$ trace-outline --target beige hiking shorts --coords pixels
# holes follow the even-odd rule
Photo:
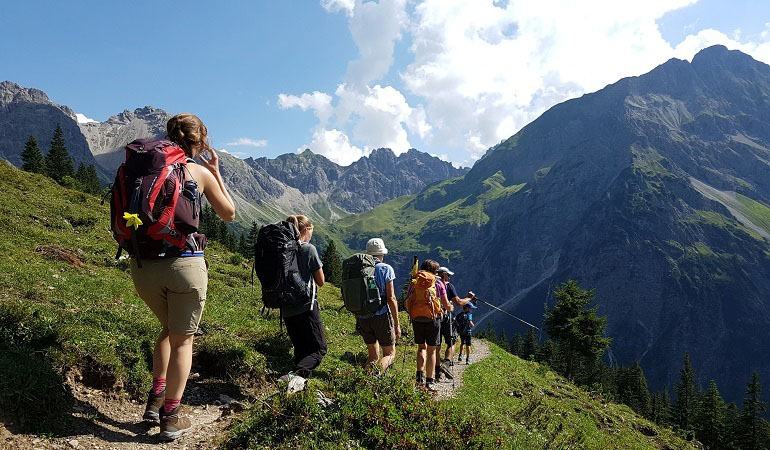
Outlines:
[[[139,295],[157,317],[163,327],[168,329],[171,334],[192,335],[197,331],[206,300],[208,273],[207,265],[203,257],[178,257],[152,260],[142,260],[142,269],[138,268],[135,259],[131,260],[131,273],[135,287]]]

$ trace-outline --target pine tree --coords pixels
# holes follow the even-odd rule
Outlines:
[[[254,246],[255,246],[260,228],[259,224],[255,221],[253,221],[249,231],[246,238],[247,247],[247,251],[246,258],[253,258],[254,252]]]
[[[741,448],[745,450],[752,450],[764,448],[764,444],[768,436],[763,436],[765,429],[762,422],[761,415],[767,410],[767,406],[765,402],[761,400],[761,388],[758,373],[755,371],[747,385],[744,398],[742,411],[739,417],[739,428]]]
[[[199,231],[206,236],[208,240],[218,240],[219,222],[221,221],[216,214],[211,206],[207,204],[203,207],[199,224]]]
[[[342,281],[342,261],[338,252],[334,241],[330,240],[328,245],[322,257],[323,270],[325,278],[330,282],[336,286],[340,286]]]
[[[509,344],[507,336],[504,327],[500,332],[498,336],[497,341],[498,345],[504,350],[506,351],[510,351],[509,347],[508,346]]]
[[[676,397],[676,402],[674,406],[673,419],[674,424],[679,426],[682,430],[689,431],[693,430],[698,404],[699,391],[696,385],[696,379],[695,374],[690,362],[689,354],[685,354],[683,369],[680,371],[679,380],[675,388]]]
[[[651,400],[647,382],[639,363],[635,361],[634,365],[631,369],[627,371],[626,385],[627,393],[627,404],[636,412],[645,417],[651,418]]]
[[[548,333],[559,343],[560,353],[565,363],[565,376],[571,381],[576,365],[583,359],[594,360],[600,357],[610,345],[611,339],[604,336],[606,325],[606,317],[599,317],[597,313],[598,307],[588,308],[589,304],[594,301],[594,290],[582,290],[575,280],[569,280],[558,287],[554,292],[556,304],[553,308],[546,308],[545,323]]]
[[[51,143],[51,147],[45,159],[46,171],[47,175],[60,183],[65,176],[74,177],[74,172],[72,160],[67,151],[63,136],[63,132],[60,125],[57,125]]]
[[[718,390],[715,381],[711,380],[708,388],[700,403],[696,424],[696,438],[709,448],[724,448],[726,433],[726,408],[725,403]]]
[[[664,390],[654,394],[651,404],[651,420],[655,422],[656,424],[665,426],[669,424],[671,411],[670,398],[667,388],[664,388]]]
[[[535,356],[535,360],[540,363],[547,365],[553,369],[557,369],[558,348],[555,342],[548,338],[538,350]]]
[[[246,239],[245,234],[241,234],[239,239],[238,246],[238,252],[247,258],[250,256]]]
[[[101,190],[101,185],[94,165],[92,163],[86,168],[85,173],[84,182],[83,182],[86,192],[96,195],[100,194]]]
[[[84,191],[87,191],[85,185],[87,175],[86,174],[86,169],[85,164],[81,162],[79,165],[74,177],[78,182],[80,184],[80,188]]]
[[[516,332],[511,339],[509,345],[509,352],[519,357],[521,353],[522,342],[522,338],[520,334]]]
[[[539,347],[537,337],[534,332],[534,328],[530,328],[525,335],[520,356],[521,358],[526,360],[530,360],[537,354]]]
[[[30,135],[30,136],[21,155],[23,163],[22,169],[29,172],[36,173],[45,173],[45,160],[38,146],[38,144],[34,136]]]

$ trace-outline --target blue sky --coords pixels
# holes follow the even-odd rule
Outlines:
[[[690,58],[698,49],[720,42],[770,63],[770,2],[755,0],[681,0],[634,2],[599,0],[500,1],[412,0],[229,1],[211,2],[0,0],[0,78],[45,91],[51,99],[99,122],[123,110],[152,105],[174,113],[190,110],[206,122],[215,146],[240,156],[272,156],[308,147],[346,165],[376,147],[387,146],[401,153],[411,146],[468,166],[488,148],[517,131],[553,104],[598,89],[624,76],[642,74],[671,57]]]

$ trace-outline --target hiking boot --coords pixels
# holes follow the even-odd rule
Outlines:
[[[461,362],[462,360],[462,355],[459,355],[458,358],[458,362]]]
[[[290,394],[304,390],[306,385],[306,379],[292,372],[290,372],[285,375],[281,376],[278,380],[278,384],[286,384],[287,388],[287,394]]]
[[[466,357],[466,365],[469,365],[470,363],[470,358],[468,357]]]
[[[148,394],[148,398],[145,411],[143,415],[143,420],[158,423],[160,420],[160,410],[164,407],[165,393],[165,389],[156,395],[151,390]]]
[[[176,439],[190,430],[192,424],[189,418],[180,414],[181,410],[181,404],[167,414],[163,412],[160,419],[160,428],[159,439],[167,441],[171,441]]]
[[[434,396],[438,394],[438,390],[434,383],[429,382],[425,384],[425,390],[426,390],[428,394],[434,395]]]

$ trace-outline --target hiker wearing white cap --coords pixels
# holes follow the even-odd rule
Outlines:
[[[447,311],[442,319],[441,328],[441,336],[447,346],[444,355],[444,360],[440,359],[440,344],[437,350],[437,360],[448,365],[452,365],[453,357],[458,334],[456,327],[453,326],[454,321],[451,312]],[[463,307],[473,299],[475,295],[472,291],[468,293],[467,298],[461,298],[457,295],[455,287],[449,282],[450,278],[455,273],[443,266],[439,268],[438,273],[445,286],[448,300],[458,307]]]
[[[356,316],[356,328],[367,346],[368,355],[366,363],[367,368],[379,360],[379,366],[383,371],[387,370],[395,359],[395,344],[400,337],[401,333],[398,314],[398,307],[394,287],[395,273],[391,266],[383,262],[384,258],[388,251],[381,238],[371,238],[366,245],[366,253],[374,258],[374,277],[381,296],[386,297],[382,308],[370,315]],[[382,358],[380,358],[380,346],[382,350]]]

